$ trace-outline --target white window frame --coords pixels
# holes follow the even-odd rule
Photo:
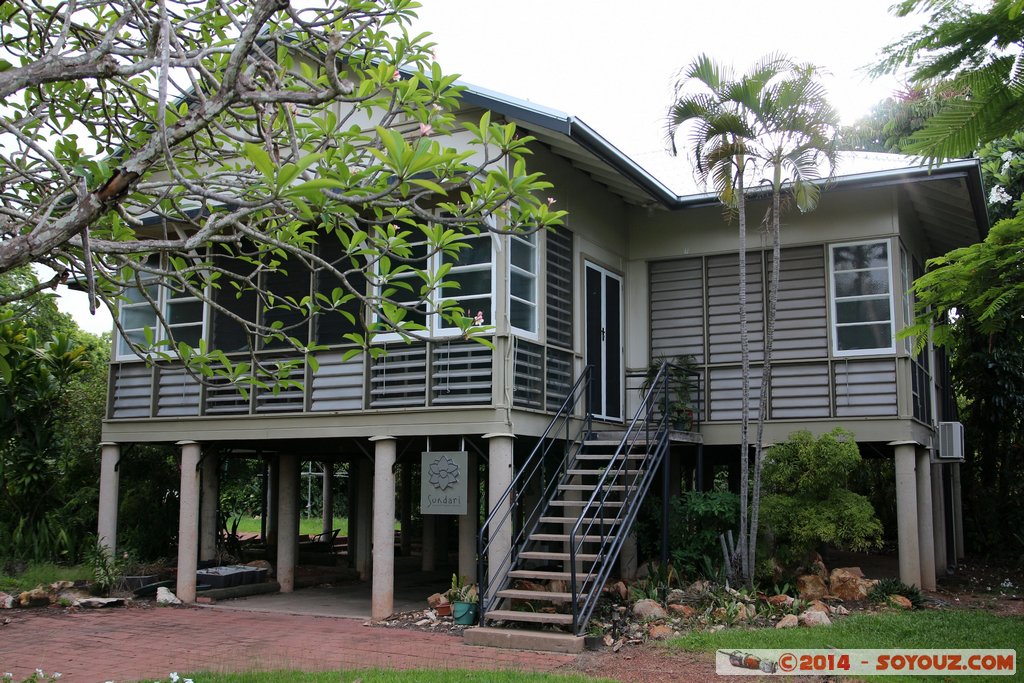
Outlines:
[[[510,330],[517,335],[533,340],[539,340],[540,334],[540,247],[541,241],[538,237],[538,231],[534,231],[528,234],[509,234],[508,255],[506,261],[508,272],[508,289],[506,307],[508,313]],[[512,306],[513,300],[533,308],[533,330],[517,327],[512,322]],[[513,264],[512,259],[513,245],[517,240],[528,245],[532,250],[532,272],[526,270]],[[512,273],[531,279],[533,283],[533,301],[512,295]]]
[[[832,352],[835,357],[847,357],[892,354],[896,353],[895,330],[895,314],[893,256],[893,242],[889,238],[829,244],[829,271],[831,322]],[[888,287],[887,299],[889,310],[889,345],[885,347],[876,347],[864,349],[852,349],[840,350],[838,330],[843,327],[866,324],[866,322],[856,323],[840,323],[838,319],[838,303],[859,300],[882,299],[884,295],[861,295],[849,297],[838,297],[836,285],[835,250],[838,248],[886,244]],[[871,321],[875,324],[881,324],[886,321]]]
[[[171,349],[156,346],[159,342],[171,339],[167,327],[172,329],[199,326],[201,341],[208,338],[209,305],[199,297],[189,296],[173,298],[174,290],[162,284],[158,276],[140,272],[139,277],[144,288],[155,286],[156,296],[152,297],[159,315],[154,310],[153,333],[153,352],[142,352],[144,357],[148,357],[154,352]],[[171,303],[200,303],[202,312],[200,320],[186,323],[170,324],[170,307]],[[139,355],[127,347],[127,341],[121,333],[117,331],[115,343],[115,359],[119,361],[138,359]],[[128,304],[120,303],[118,311],[119,321],[124,328],[123,314],[126,310],[133,309],[153,310],[153,305],[143,297],[142,301]],[[125,328],[126,332],[144,331],[146,327],[140,328]],[[130,289],[140,289],[133,285]]]
[[[489,244],[489,260],[486,264],[482,263],[464,265],[454,264],[446,277],[468,272],[480,272],[487,271],[489,275],[490,291],[486,298],[490,299],[490,310],[483,311],[484,315],[483,326],[494,326],[497,291],[496,285],[497,279],[497,267],[496,251],[494,241],[487,230],[482,230],[478,236],[469,236],[474,240],[478,239]],[[446,323],[445,319],[437,314],[431,324],[436,336],[455,336],[463,334],[461,329]],[[482,310],[477,306],[467,307],[463,305],[463,300],[460,290],[454,290],[454,296],[448,297],[440,297],[441,300],[452,300],[464,308],[464,314],[473,319],[477,311]],[[436,262],[434,273],[443,263],[444,253],[435,254]],[[474,301],[478,298],[484,298],[484,295],[472,295]]]

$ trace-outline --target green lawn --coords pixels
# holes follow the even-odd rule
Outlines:
[[[612,683],[604,679],[593,679],[575,675],[534,674],[515,671],[471,671],[455,669],[437,670],[418,670],[396,671],[377,669],[318,672],[284,671],[266,672],[250,672],[235,674],[213,674],[201,673],[181,675],[179,683],[188,677],[195,683],[406,683],[449,683],[454,680],[463,683],[574,683],[597,682]]]
[[[316,516],[311,518],[300,518],[300,534],[309,535],[315,535],[322,532],[322,520]],[[241,517],[238,527],[238,532],[252,532],[259,533],[261,530],[261,519],[252,517]],[[345,517],[334,517],[333,529],[341,529],[339,536],[348,536],[348,519]]]
[[[1019,657],[1024,651],[1024,618],[995,616],[982,610],[924,610],[908,612],[886,612],[854,615],[837,621],[830,627],[780,629],[727,629],[717,632],[693,632],[669,642],[667,646],[678,649],[712,651],[720,649],[882,649],[899,648],[930,649],[953,648],[1016,649]],[[934,676],[871,677],[880,681],[941,680]],[[968,680],[1009,680],[1005,677],[971,676]]]
[[[93,578],[90,568],[83,565],[69,566],[62,566],[50,563],[30,563],[23,574],[16,576],[9,575],[0,570],[0,591],[14,593],[32,589],[40,585],[46,586],[60,580],[67,580],[71,581],[89,579]]]

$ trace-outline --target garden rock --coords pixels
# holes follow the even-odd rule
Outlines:
[[[849,610],[841,605],[830,606],[830,611],[833,615],[842,616],[846,616],[850,614]]]
[[[888,603],[893,607],[900,609],[909,610],[913,608],[913,605],[909,599],[902,595],[894,594],[889,596]]]
[[[767,598],[767,602],[774,607],[788,607],[792,605],[794,601],[794,597],[784,594],[777,595],[774,595]]]
[[[634,616],[642,619],[661,618],[667,617],[667,613],[656,601],[649,599],[639,600],[633,607],[632,612]]]
[[[686,602],[687,594],[683,590],[677,589],[673,589],[667,594],[666,603],[670,606]]]
[[[875,582],[865,579],[861,570],[855,566],[848,568],[838,568],[833,570],[830,576],[830,592],[844,601],[862,601],[866,599]]]
[[[797,577],[796,582],[796,587],[801,599],[806,600],[818,600],[825,596],[827,591],[824,581],[821,576],[810,574]]]
[[[776,624],[775,628],[779,629],[799,627],[799,618],[793,614],[787,614]]]
[[[21,607],[33,607],[48,606],[50,603],[50,597],[46,590],[40,587],[28,591],[22,592],[19,596],[18,602]]]
[[[806,611],[813,611],[820,612],[825,614],[829,614],[830,610],[828,606],[820,600],[815,600],[811,602]]]
[[[832,622],[826,613],[815,611],[807,611],[800,615],[799,620],[803,625],[808,627],[825,626],[830,626]]]
[[[439,593],[431,594],[427,599],[428,607],[435,608],[443,602],[444,600],[443,596]]]
[[[629,591],[627,586],[623,581],[619,581],[614,584],[612,588],[614,593],[616,593],[621,600],[628,600],[629,595]]]
[[[648,630],[648,636],[654,640],[663,640],[672,636],[674,632],[672,628],[666,625],[652,625]]]
[[[122,598],[109,598],[87,597],[76,600],[72,605],[75,607],[90,609],[124,606],[126,601]]]
[[[669,604],[668,607],[669,611],[685,618],[692,618],[697,614],[697,610],[690,605],[674,604]]]
[[[0,592],[0,609],[11,609],[15,607],[17,601],[16,601],[15,597],[4,592]]]
[[[162,586],[157,589],[156,603],[163,605],[177,605],[182,604],[180,599],[171,591],[167,588]]]

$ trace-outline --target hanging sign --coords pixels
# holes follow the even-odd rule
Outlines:
[[[441,452],[437,451],[422,452],[421,459],[421,515],[465,515],[467,511],[467,500],[468,456],[466,451]]]

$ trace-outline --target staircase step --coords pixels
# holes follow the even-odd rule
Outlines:
[[[614,440],[608,439],[589,439],[584,441],[584,446],[612,446],[617,448],[622,443],[620,438]],[[630,446],[645,446],[649,443],[656,443],[656,441],[649,441],[642,438],[638,438],[625,445]]]
[[[506,573],[509,578],[513,578],[537,580],[556,580],[569,581],[572,575],[568,572],[524,569],[514,569]]]
[[[568,542],[569,538],[569,534],[565,533],[534,533],[529,536],[530,541],[547,542]],[[589,543],[602,542],[608,538],[608,536],[594,535],[588,535],[578,540]]]
[[[542,523],[566,524],[575,523],[579,517],[546,516],[543,516],[538,520]],[[621,523],[621,520],[613,518],[585,518],[583,521],[584,524],[605,524],[612,525]]]
[[[545,651],[572,654],[578,654],[584,651],[584,637],[565,633],[520,629],[509,629],[481,626],[467,629],[463,635],[465,642],[470,645]]]
[[[548,505],[559,507],[581,507],[586,505],[588,501],[584,500],[577,501],[569,500],[551,500]],[[603,505],[606,507],[622,507],[623,503],[622,501],[605,501]],[[595,507],[599,506],[599,502],[595,502]]]
[[[613,454],[589,453],[579,453],[575,456],[577,460],[584,460],[609,462],[614,458],[616,461],[625,458],[631,460],[641,460],[648,457],[646,453],[639,453],[619,454],[616,458]]]
[[[532,560],[569,561],[571,555],[566,552],[536,551],[524,551],[519,553],[518,558]],[[576,553],[576,561],[597,561],[602,555],[592,553]]]
[[[484,619],[492,621],[497,620],[551,624],[572,625],[572,614],[555,614],[544,612],[538,612],[511,610],[490,610],[486,614]]]
[[[557,489],[564,491],[585,491],[592,492],[596,488],[592,485],[584,484],[559,484]],[[603,489],[611,491],[624,491],[632,487],[627,485],[613,484],[605,484]]]
[[[497,597],[512,599],[534,601],[563,602],[568,602],[572,600],[572,594],[568,592],[554,592],[534,590],[505,589],[497,592]],[[586,599],[586,594],[581,594],[578,598],[582,600]]]
[[[601,467],[602,468],[584,469],[578,469],[574,468],[567,471],[570,476],[599,476],[605,473],[605,468]],[[611,473],[608,475],[614,477],[623,476],[635,476],[641,473],[643,470],[633,469],[630,469]]]

